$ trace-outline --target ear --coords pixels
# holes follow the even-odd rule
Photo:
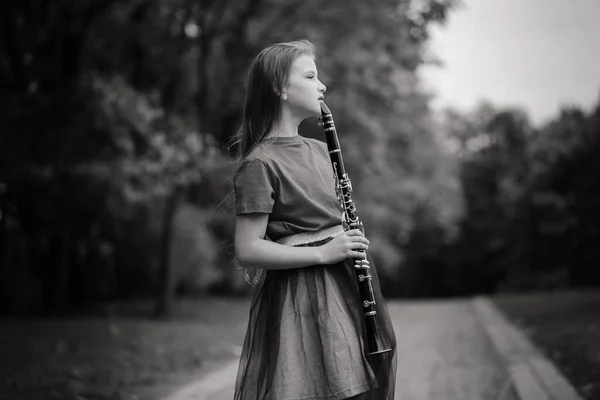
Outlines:
[[[286,100],[287,99],[287,95],[284,89],[280,91],[275,87],[273,87],[273,90],[276,95],[282,100]]]

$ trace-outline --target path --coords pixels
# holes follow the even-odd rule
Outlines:
[[[397,399],[432,400],[452,399],[471,400],[514,400],[509,379],[488,338],[482,330],[470,300],[456,301],[420,302],[393,304],[390,310],[394,321],[398,343]]]
[[[533,400],[537,398],[526,395],[533,382],[526,377],[517,381],[503,352],[506,347],[497,341],[513,340],[514,334],[509,338],[502,337],[502,333],[490,333],[490,322],[497,326],[499,319],[492,321],[482,308],[489,307],[491,303],[465,299],[449,301],[394,301],[389,303],[389,311],[394,323],[398,345],[398,361],[396,395],[396,400]],[[180,389],[166,400],[231,400],[233,396],[233,386],[238,363],[234,360],[211,375]],[[506,325],[507,321],[499,321]],[[548,396],[543,399],[553,399]]]

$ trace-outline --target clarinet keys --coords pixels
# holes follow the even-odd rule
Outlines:
[[[370,268],[370,264],[368,260],[364,259],[355,259],[354,261],[355,265],[354,265],[356,269],[362,269],[369,270]]]
[[[366,308],[371,307],[369,306],[374,305],[377,303],[374,301],[370,301],[366,300],[363,302],[363,306]]]
[[[375,269],[371,270],[365,249],[358,252],[362,255],[354,259],[354,270],[357,280],[357,284],[360,297],[357,302],[363,306],[365,329],[366,356],[373,356],[391,351],[392,338],[387,337],[381,327],[376,308],[374,285],[378,284],[375,273]],[[321,102],[321,116],[318,124],[323,127],[334,175],[334,190],[342,212],[342,225],[345,231],[352,229],[358,229],[365,234],[363,225],[356,214],[356,207],[352,199],[353,186],[344,166],[341,148],[331,112],[324,102]]]

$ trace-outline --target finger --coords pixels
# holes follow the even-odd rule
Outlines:
[[[355,237],[350,239],[350,242],[354,245],[358,244],[360,248],[361,247],[367,246],[369,245],[369,241],[367,239],[360,237]]]
[[[363,235],[361,231],[358,229],[355,229],[348,231],[345,233],[349,236],[361,236]]]
[[[367,244],[369,243],[369,241],[366,237],[362,236],[354,236],[349,239],[353,242],[359,242]]]
[[[351,249],[354,250],[366,250],[368,249],[368,245],[360,242],[356,242],[352,244]]]

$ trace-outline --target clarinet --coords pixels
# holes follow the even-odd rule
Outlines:
[[[321,107],[322,114],[319,118],[319,125],[323,126],[334,174],[336,195],[342,209],[342,224],[344,231],[359,229],[364,235],[364,226],[357,216],[354,203],[351,198],[352,188],[351,182],[344,166],[341,150],[331,112],[322,100]],[[365,256],[354,258],[354,265],[363,306],[366,331],[367,355],[379,354],[391,351],[390,341],[383,333],[380,327],[378,319],[369,262],[365,250],[357,250]]]

